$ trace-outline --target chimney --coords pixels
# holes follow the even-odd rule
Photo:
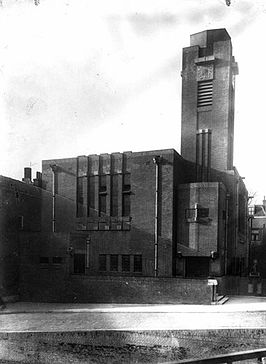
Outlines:
[[[263,201],[264,210],[266,210],[266,202],[265,195]]]
[[[32,183],[31,178],[31,176],[32,172],[30,167],[25,167],[24,170],[24,178],[22,178],[22,181],[28,184],[31,184]]]
[[[34,186],[39,187],[41,188],[42,186],[42,173],[40,172],[36,172],[36,177],[33,181]]]

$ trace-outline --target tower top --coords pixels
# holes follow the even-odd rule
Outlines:
[[[201,32],[190,35],[190,46],[195,46],[206,47],[214,42],[231,40],[231,39],[226,29],[222,28],[220,29],[206,30]]]

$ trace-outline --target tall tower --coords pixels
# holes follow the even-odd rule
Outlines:
[[[231,38],[225,29],[217,29],[203,31],[190,36],[190,46],[183,49],[182,88],[182,123],[181,146],[181,154],[184,158],[193,162],[202,167],[201,176],[201,180],[208,180],[208,172],[211,167],[221,171],[230,170],[233,166],[234,115],[234,79],[236,74],[238,74],[238,67],[232,54],[232,49]]]

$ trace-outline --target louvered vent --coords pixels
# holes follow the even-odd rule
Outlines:
[[[208,106],[212,105],[213,84],[212,80],[208,81],[202,81],[198,82],[198,97],[197,106],[200,107],[204,106]]]

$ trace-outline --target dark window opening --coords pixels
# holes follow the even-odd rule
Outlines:
[[[118,271],[118,255],[116,255],[112,254],[111,256],[110,254],[110,271]]]
[[[130,216],[130,194],[128,193],[123,193],[122,200],[122,215],[123,217]]]
[[[100,254],[99,257],[99,271],[106,271],[107,269],[107,255],[105,254]]]
[[[207,257],[186,257],[186,277],[208,277],[209,275],[209,265],[210,259]]]
[[[134,255],[134,272],[138,272],[141,273],[142,271],[142,255]]]
[[[83,193],[84,193],[83,188],[83,183],[84,177],[78,177],[77,180],[77,217],[82,217],[83,215],[83,206],[84,202]]]
[[[107,191],[106,176],[107,175],[101,175],[99,178],[99,193],[106,193]]]
[[[211,44],[206,47],[200,47],[199,50],[199,57],[204,57],[209,56],[213,54],[213,45]]]
[[[111,216],[118,216],[118,193],[119,195],[118,188],[119,175],[115,174],[111,176]]]
[[[74,254],[74,273],[77,274],[85,274],[85,254],[83,253],[77,253],[79,254]]]
[[[22,216],[18,216],[18,222],[19,230],[24,230],[24,216],[20,215]]]
[[[131,189],[130,174],[128,173],[124,174],[123,175],[123,192],[130,192]]]
[[[88,186],[88,215],[89,215],[93,212],[89,210],[95,210],[95,176],[91,176],[89,177]]]
[[[106,194],[103,194],[99,195],[99,211],[100,213],[104,213],[105,215],[106,211],[107,194],[106,196]]]
[[[49,257],[40,257],[39,260],[40,264],[49,264]]]
[[[61,257],[56,257],[58,256],[52,258],[52,263],[55,264],[62,264],[63,262],[63,258]]]
[[[125,272],[129,272],[130,270],[130,255],[122,255],[122,271]]]

